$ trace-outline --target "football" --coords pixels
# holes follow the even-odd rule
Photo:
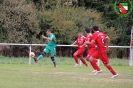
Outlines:
[[[35,53],[34,52],[30,52],[29,56],[32,57],[36,56],[35,55]]]

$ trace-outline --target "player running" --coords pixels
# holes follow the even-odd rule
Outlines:
[[[114,78],[118,76],[118,75],[113,69],[109,62],[109,60],[107,56],[107,51],[110,49],[108,47],[110,42],[110,38],[105,34],[101,32],[99,32],[99,27],[96,25],[94,25],[93,28],[94,33],[92,37],[92,41],[90,42],[86,42],[86,44],[92,44],[96,43],[96,44],[98,48],[98,50],[93,53],[89,59],[90,62],[92,62],[96,59],[94,58],[100,58],[100,59],[103,63],[113,75],[111,78]],[[95,74],[96,75],[99,73],[100,69],[97,65],[95,65],[98,70]]]
[[[56,54],[56,50],[55,52],[56,48],[56,38],[54,34],[52,33],[51,32],[48,28],[46,31],[46,35],[49,37],[44,37],[46,36],[42,35],[42,38],[48,40],[48,44],[47,45],[43,51],[41,55],[40,54],[37,58],[35,57],[34,56],[34,60],[36,63],[40,60],[47,54],[49,53],[51,55],[51,59],[54,65],[54,67],[58,67],[56,65],[56,59],[55,61],[54,57]]]
[[[85,52],[85,47],[80,48],[80,46],[82,46],[83,45],[85,41],[85,37],[83,36],[83,32],[79,31],[78,33],[78,37],[75,42],[70,45],[75,45],[77,42],[78,46],[78,47],[77,51],[73,54],[74,59],[76,63],[74,67],[78,67],[79,65],[78,58],[80,58],[80,59],[85,66],[89,66],[88,65],[84,59],[83,56],[84,50]]]
[[[88,53],[86,59],[88,62],[90,57],[96,50],[96,44],[87,44],[88,48]],[[92,38],[92,34],[90,32],[90,28],[85,28],[86,36],[86,40],[84,41],[89,42],[91,42]],[[99,61],[100,60],[96,59],[94,60],[91,62],[90,62],[94,70],[92,71],[95,72],[97,71],[97,68],[95,66],[96,63],[99,67]],[[82,47],[86,46],[85,42],[81,47]],[[100,71],[102,71],[101,69]]]

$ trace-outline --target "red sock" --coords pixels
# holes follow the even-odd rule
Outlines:
[[[93,66],[94,65],[90,62],[92,66],[94,70],[98,70],[94,67],[96,66]]]
[[[80,59],[85,66],[87,66],[87,64],[85,60],[84,59],[83,57],[82,59]]]
[[[90,62],[92,66],[95,70],[100,71],[99,65],[98,67],[95,60],[92,60],[94,61]]]
[[[94,59],[95,63],[97,63],[99,61],[96,59]]]
[[[108,65],[109,66],[106,66],[113,75],[116,75],[116,73],[113,69],[112,66]]]
[[[78,59],[78,57],[76,56],[74,56],[74,59],[77,64],[79,64]]]

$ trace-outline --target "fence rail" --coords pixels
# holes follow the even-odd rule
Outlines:
[[[17,46],[29,46],[29,54],[31,52],[32,48],[32,46],[46,46],[48,44],[26,44],[12,43],[0,43],[0,45],[4,45]],[[131,48],[131,46],[108,46],[111,48]],[[58,44],[57,47],[77,47],[77,45],[64,45]],[[31,57],[29,57],[29,64],[31,64]],[[133,63],[133,62],[131,62],[133,60],[129,60],[130,62],[129,63]],[[129,65],[132,66],[131,64]]]
[[[0,45],[16,45],[20,46],[18,45],[23,46],[46,46],[48,44],[25,44],[13,43],[0,43]],[[108,46],[111,48],[130,48],[130,46]],[[76,47],[78,45],[63,45],[59,44],[56,46],[67,47]]]

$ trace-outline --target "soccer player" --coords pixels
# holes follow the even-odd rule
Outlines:
[[[88,62],[90,57],[96,50],[96,44],[95,43],[93,44],[87,44],[88,48],[88,53],[86,59]],[[86,41],[91,42],[92,38],[92,34],[90,32],[90,28],[85,28],[86,36],[86,40],[84,41],[88,42]],[[95,72],[97,71],[97,68],[95,66],[96,63],[99,67],[99,61],[100,60],[96,59],[94,60],[91,62],[90,62],[94,70],[92,71]],[[83,46],[80,47],[82,47],[86,45],[84,42]],[[100,71],[102,71],[101,69]]]
[[[75,45],[77,42],[78,46],[78,47],[77,51],[73,54],[74,59],[76,63],[74,67],[78,67],[79,65],[78,58],[80,58],[80,59],[85,66],[89,66],[88,65],[84,59],[83,56],[84,50],[85,52],[85,47],[81,47],[81,48],[79,47],[83,45],[85,41],[85,37],[83,36],[83,32],[79,31],[78,33],[78,37],[75,42],[70,45]]]
[[[46,31],[46,35],[49,37],[47,37],[43,35],[42,34],[42,38],[48,40],[48,44],[47,45],[43,51],[41,55],[40,54],[37,58],[35,57],[34,56],[34,60],[36,63],[40,60],[47,54],[49,53],[51,55],[51,59],[54,65],[54,67],[58,67],[56,65],[56,61],[54,57],[56,54],[56,50],[55,52],[56,48],[56,38],[54,34],[52,33],[51,33],[50,29],[47,29]]]
[[[101,32],[99,32],[99,27],[96,25],[94,25],[93,28],[94,33],[92,37],[92,41],[90,42],[86,42],[86,44],[92,44],[96,43],[96,44],[98,48],[98,50],[93,53],[89,59],[90,63],[91,62],[95,60],[95,58],[100,58],[100,59],[103,63],[113,75],[111,78],[114,78],[118,76],[118,75],[113,69],[109,62],[109,60],[107,56],[107,51],[110,49],[108,47],[110,42],[110,38],[105,34]],[[97,66],[95,67],[99,70],[94,74],[98,74],[100,70],[101,69]]]

